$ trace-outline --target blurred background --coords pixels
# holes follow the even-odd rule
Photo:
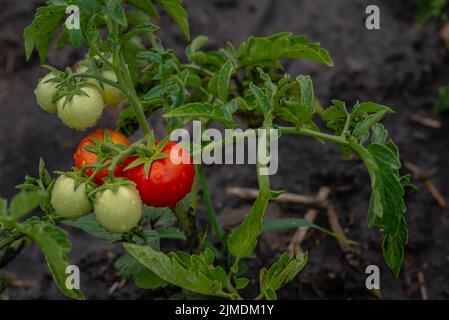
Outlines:
[[[449,138],[449,117],[438,114],[434,107],[439,87],[449,82],[449,64],[448,53],[439,35],[442,23],[436,19],[419,28],[415,22],[417,1],[381,0],[374,1],[354,0],[183,0],[189,16],[193,37],[202,34],[210,37],[208,48],[217,49],[230,39],[235,45],[252,35],[263,36],[282,31],[305,34],[328,50],[336,65],[331,69],[312,62],[286,61],[286,69],[294,78],[298,74],[310,74],[313,80],[316,95],[326,108],[332,99],[345,100],[349,106],[358,101],[372,101],[389,106],[397,112],[385,119],[386,128],[399,147],[404,166],[403,173],[413,173],[419,192],[409,197],[406,218],[409,229],[409,241],[403,268],[399,278],[395,278],[384,264],[380,248],[381,232],[367,227],[366,216],[370,193],[369,177],[362,164],[356,161],[343,161],[337,148],[329,144],[324,145],[306,138],[283,137],[280,146],[280,170],[272,179],[273,189],[283,189],[297,194],[315,195],[323,185],[331,188],[329,199],[334,203],[340,223],[347,236],[360,244],[350,253],[342,251],[335,239],[313,231],[300,245],[309,252],[309,262],[300,276],[278,293],[281,299],[444,299],[449,299],[449,211],[443,202],[449,197]],[[0,0],[0,196],[10,198],[26,174],[37,175],[38,161],[41,156],[51,170],[69,170],[73,165],[72,153],[86,132],[76,132],[64,126],[56,116],[44,112],[37,106],[33,92],[38,80],[45,72],[34,55],[30,62],[25,61],[22,32],[32,21],[35,8],[44,2],[31,0]],[[112,266],[115,259],[121,254],[120,249],[75,230],[70,230],[73,247],[70,258],[81,270],[81,288],[89,299],[128,299],[151,298],[153,294],[144,291],[121,279]],[[63,298],[54,285],[42,255],[36,247],[30,246],[0,274],[10,277],[10,287],[5,293],[12,299]],[[231,227],[240,221],[252,203],[226,193],[228,187],[256,187],[256,175],[253,166],[217,166],[207,168],[214,204],[224,225]],[[269,264],[288,247],[295,231],[264,234],[258,246],[258,259],[250,263],[260,266]],[[167,47],[172,47],[181,58],[186,42],[181,32],[168,17],[163,16],[160,36]],[[67,48],[50,54],[47,63],[59,68],[73,65],[84,53]],[[267,217],[303,217],[308,208],[296,205],[272,203],[269,207]],[[365,267],[371,264],[379,265],[381,272],[380,295],[375,296],[365,289]],[[380,30],[366,30],[365,25],[365,7],[375,3],[380,9]],[[114,127],[119,110],[108,110],[98,128]],[[329,229],[326,212],[319,212],[316,223]],[[200,206],[200,223],[205,224],[205,210]],[[157,128],[159,122],[156,116],[152,121]],[[176,243],[168,243],[166,247],[175,247]]]

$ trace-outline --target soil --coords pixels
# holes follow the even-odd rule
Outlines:
[[[210,37],[209,48],[221,47],[228,40],[236,44],[253,35],[267,35],[282,31],[306,34],[330,51],[336,67],[328,68],[314,63],[301,61],[287,61],[287,71],[293,75],[310,74],[314,82],[316,94],[324,105],[328,105],[331,99],[339,99],[351,104],[357,101],[374,101],[391,107],[397,112],[386,119],[385,124],[401,152],[401,158],[433,173],[432,181],[445,198],[449,200],[448,180],[449,142],[448,136],[449,118],[436,113],[434,106],[439,87],[449,81],[448,55],[438,37],[440,22],[434,21],[419,29],[414,22],[416,1],[382,0],[297,1],[289,0],[185,0],[193,35],[205,34]],[[302,244],[309,253],[309,260],[301,275],[278,293],[280,299],[375,299],[365,288],[365,267],[372,264],[379,265],[381,272],[381,294],[386,299],[423,299],[423,287],[430,299],[447,299],[449,290],[449,209],[440,207],[421,181],[414,181],[420,190],[408,199],[407,221],[409,229],[409,238],[404,265],[399,278],[395,278],[384,264],[380,250],[381,232],[367,227],[366,215],[370,192],[369,178],[362,164],[355,161],[343,161],[336,146],[296,137],[283,137],[280,146],[280,170],[272,179],[273,188],[301,194],[315,195],[321,186],[332,187],[330,199],[335,205],[341,223],[349,238],[359,243],[356,254],[348,260],[334,239],[316,231]],[[21,182],[25,174],[36,174],[38,160],[42,156],[51,170],[69,169],[72,165],[72,153],[84,133],[77,133],[63,126],[57,118],[43,112],[37,107],[33,93],[36,81],[44,73],[35,56],[29,64],[25,62],[21,35],[23,28],[31,22],[34,9],[40,2],[3,0],[0,6],[0,195],[10,198],[14,193],[14,186]],[[70,230],[73,248],[69,258],[82,269],[82,288],[88,299],[138,299],[151,298],[152,294],[139,289],[131,283],[122,283],[111,263],[120,253],[120,249],[75,230]],[[14,280],[5,293],[12,299],[62,299],[47,270],[43,256],[35,246],[30,246],[2,272],[10,275]],[[251,204],[225,193],[229,186],[256,187],[255,167],[251,166],[223,166],[207,167],[214,204],[222,219],[242,212]],[[258,259],[249,263],[259,266],[271,264],[281,252],[285,250],[294,231],[264,234],[258,246]],[[185,42],[180,31],[164,16],[162,20],[164,43],[181,54]],[[48,63],[61,68],[74,63],[82,55],[71,48],[49,55]],[[308,209],[300,206],[271,204],[267,214],[271,216],[302,217]],[[365,9],[368,4],[378,4],[381,15],[381,30],[367,30],[364,25]],[[409,112],[441,120],[441,129],[432,129],[410,121]],[[118,110],[108,112],[99,127],[113,126]],[[329,228],[326,213],[321,211],[316,222],[321,226]],[[200,225],[205,223],[205,209],[200,207]],[[424,276],[423,286],[418,282],[418,272]]]

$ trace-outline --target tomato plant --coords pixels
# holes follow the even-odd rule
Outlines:
[[[270,176],[263,173],[267,165],[257,153],[256,170],[259,191],[256,199],[240,225],[231,230],[224,230],[217,218],[202,163],[192,163],[196,148],[216,150],[245,136],[238,132],[232,138],[184,146],[169,140],[175,130],[198,120],[204,129],[217,122],[226,128],[237,128],[239,118],[250,118],[251,125],[262,131],[276,130],[278,135],[264,139],[269,142],[287,135],[304,136],[321,142],[337,144],[345,160],[354,155],[365,164],[371,179],[372,193],[368,208],[368,226],[375,226],[382,230],[384,237],[381,245],[385,262],[395,275],[399,275],[408,238],[405,216],[405,193],[410,184],[410,176],[400,176],[399,150],[380,121],[394,111],[388,107],[372,102],[358,102],[350,109],[343,101],[333,100],[328,108],[318,108],[311,77],[304,75],[291,76],[282,72],[283,59],[307,59],[332,68],[333,62],[328,52],[317,43],[310,42],[306,36],[285,32],[266,37],[251,37],[236,48],[230,42],[221,50],[205,51],[207,37],[199,36],[191,40],[187,15],[179,0],[158,0],[160,7],[170,15],[189,41],[185,60],[180,59],[159,39],[155,22],[159,17],[158,9],[148,0],[102,0],[96,1],[66,0],[50,1],[36,10],[35,20],[24,32],[27,59],[36,50],[43,64],[54,37],[59,34],[58,46],[72,45],[80,49],[83,44],[88,48],[84,61],[63,71],[46,65],[49,72],[37,86],[37,103],[45,110],[55,112],[68,127],[83,130],[94,125],[101,116],[105,106],[127,105],[121,111],[117,124],[118,132],[110,129],[96,131],[82,140],[74,154],[75,168],[54,180],[41,160],[38,178],[27,177],[10,203],[0,200],[0,220],[1,224],[0,259],[2,266],[19,253],[25,240],[36,242],[46,256],[56,284],[63,294],[73,298],[83,298],[81,291],[67,288],[64,283],[67,254],[71,247],[67,232],[60,228],[60,223],[81,229],[94,236],[122,244],[127,253],[115,263],[118,271],[144,289],[174,286],[192,294],[242,300],[241,290],[251,283],[242,263],[253,255],[261,233],[271,229],[307,227],[318,228],[348,244],[353,242],[302,219],[263,220],[268,204],[283,192],[272,190]],[[274,264],[259,269],[259,293],[255,299],[277,299],[276,292],[300,273],[307,261],[307,252],[297,252],[293,257],[284,252]],[[63,25],[68,4],[79,6],[81,29],[64,29],[58,34],[58,25]],[[157,109],[161,111],[166,130],[164,138],[158,142],[148,120]],[[168,238],[186,241],[188,252],[163,252],[161,242]],[[200,201],[204,202],[213,233],[208,234],[208,227],[196,225]],[[171,150],[188,156],[188,163],[174,163]],[[41,217],[25,217],[38,206],[46,214]],[[270,143],[264,143],[262,152],[268,153]],[[140,130],[140,138],[127,139]]]

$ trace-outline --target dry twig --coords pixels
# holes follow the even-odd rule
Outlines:
[[[442,125],[441,121],[427,117],[414,113],[408,113],[407,115],[410,120],[414,122],[418,123],[424,126],[434,129],[439,129],[443,126]]]
[[[288,251],[293,254],[297,253],[301,250],[300,246],[302,242],[306,237],[309,228],[305,227],[299,227],[296,232],[292,238],[288,247]],[[317,194],[317,199],[320,201],[326,201],[326,200],[330,193],[330,188],[326,187],[321,187]],[[315,208],[311,208],[305,213],[304,219],[312,223],[315,219],[319,211]]]

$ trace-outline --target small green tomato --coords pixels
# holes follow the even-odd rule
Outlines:
[[[122,103],[127,103],[127,99],[121,90],[117,89],[117,88],[107,84],[103,83],[102,96],[106,106],[112,107],[116,107]],[[117,77],[114,71],[110,70],[107,70],[102,73],[103,77],[107,79],[117,83]]]
[[[53,101],[53,96],[57,91],[56,82],[49,82],[52,78],[53,80],[54,76],[51,72],[39,80],[38,84],[34,92],[35,94],[38,105],[44,110],[51,113],[57,113],[57,105]]]
[[[127,232],[137,226],[142,216],[143,206],[141,199],[137,190],[132,186],[120,186],[115,190],[107,189],[97,193],[94,208],[95,215],[100,224],[106,229],[112,232],[118,232],[120,233]]]
[[[56,215],[64,218],[71,219],[77,218],[92,212],[92,205],[86,193],[86,183],[81,184],[75,189],[75,181],[73,178],[62,175],[55,182],[51,196],[51,203],[55,210]]]
[[[95,87],[87,86],[82,89],[85,94],[75,94],[70,100],[66,101],[66,97],[63,97],[58,100],[57,105],[58,115],[64,124],[71,128],[78,130],[83,130],[96,124],[103,112],[104,106],[104,102],[100,93]]]

